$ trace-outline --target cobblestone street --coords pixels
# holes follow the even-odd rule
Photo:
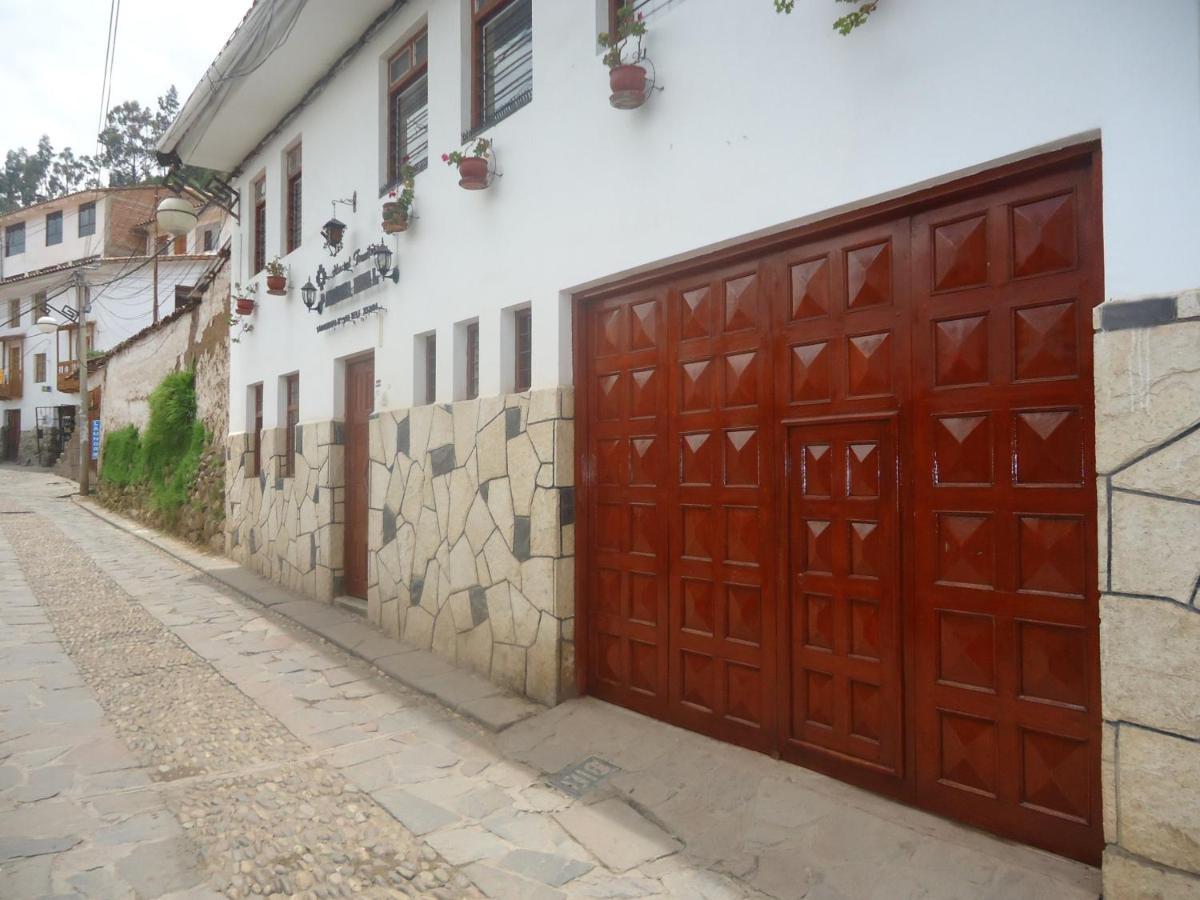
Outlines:
[[[42,472],[0,469],[0,897],[493,897],[791,897],[896,896],[1095,897],[1093,870],[1023,848],[1008,845],[929,818],[922,834],[891,821],[908,813],[838,785],[861,822],[846,817],[843,803],[787,792],[828,779],[620,712],[619,727],[603,724],[604,704],[568,704],[495,735],[243,597],[72,503],[70,485]],[[578,799],[551,786],[546,773],[566,761],[584,759],[590,745],[626,767],[612,785]],[[865,828],[878,852],[864,864],[847,849]],[[812,869],[810,852],[846,859],[826,872]],[[763,806],[764,822],[751,829],[737,817]],[[637,757],[657,767],[652,779],[634,772]],[[820,820],[824,843],[802,827]],[[728,761],[729,782],[709,775]],[[753,780],[735,781],[737,767],[755,772]],[[710,799],[689,807],[698,787]],[[927,869],[940,890],[921,884]],[[778,784],[762,806],[763,785]],[[837,883],[841,869],[860,880]]]

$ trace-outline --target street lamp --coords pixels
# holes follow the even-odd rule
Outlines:
[[[177,238],[191,232],[197,226],[198,218],[191,204],[187,201],[180,197],[167,197],[158,204],[156,212],[156,220],[158,231],[166,232]]]
[[[49,315],[44,315],[37,319],[35,324],[39,331],[44,334],[54,333],[60,327],[60,323],[53,317]]]

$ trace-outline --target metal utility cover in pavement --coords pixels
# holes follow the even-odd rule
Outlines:
[[[550,783],[565,793],[575,798],[581,797],[613,775],[622,771],[619,767],[595,756],[566,767],[548,778]]]

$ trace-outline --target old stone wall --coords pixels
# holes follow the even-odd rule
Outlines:
[[[1095,359],[1101,606],[1101,639],[1104,746],[1102,769],[1106,845],[1104,873],[1105,897],[1200,897],[1200,502],[1200,291],[1176,297],[1106,304],[1097,311]]]
[[[573,395],[569,387],[377,413],[369,425],[368,618],[386,633],[485,675],[497,683],[545,703],[555,703],[571,694],[574,678],[574,506]],[[328,601],[342,592],[345,464],[342,424],[327,422],[298,425],[295,477],[281,478],[282,429],[263,432],[261,474],[253,474],[253,435],[231,435],[227,460],[226,552],[240,563],[314,599]]]

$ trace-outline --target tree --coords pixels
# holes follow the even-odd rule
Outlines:
[[[844,36],[865,23],[870,15],[875,11],[879,0],[868,0],[864,2],[860,0],[839,0],[839,2],[854,3],[860,4],[855,10],[840,17],[833,24],[833,28]],[[790,14],[794,8],[795,0],[774,0],[776,12]]]

